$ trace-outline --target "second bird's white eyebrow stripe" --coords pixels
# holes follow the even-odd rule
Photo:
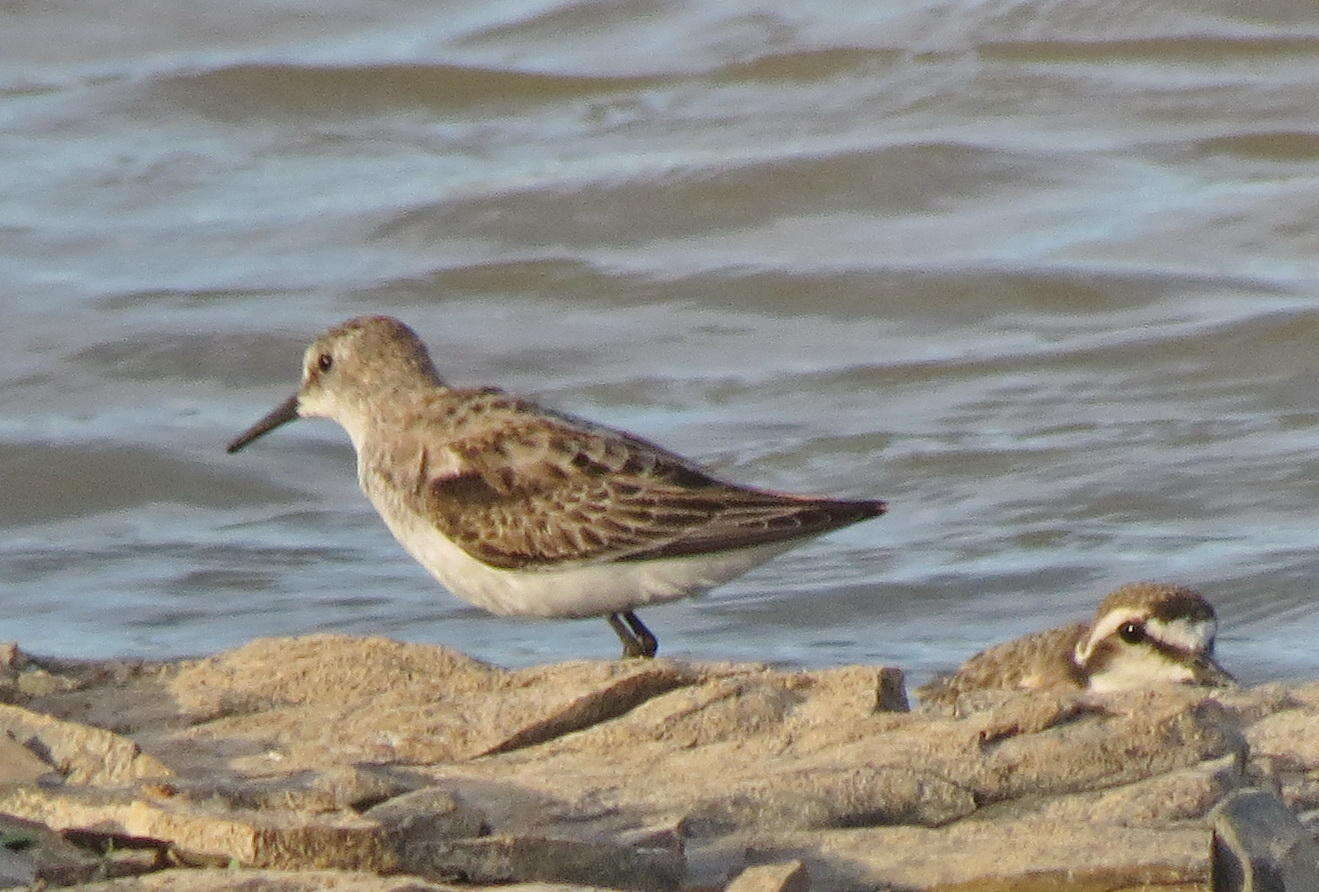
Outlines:
[[[1096,643],[1113,634],[1119,627],[1128,622],[1141,622],[1144,618],[1143,614],[1133,610],[1119,610],[1109,614],[1089,632],[1087,636],[1078,641],[1075,651],[1075,658],[1078,663],[1083,663],[1090,656]]]
[[[1187,618],[1182,618],[1166,621],[1151,617],[1145,624],[1147,635],[1165,644],[1190,652],[1201,652],[1207,649],[1212,642],[1216,633],[1217,625],[1216,620],[1194,620]]]
[[[1187,618],[1180,618],[1167,621],[1149,617],[1140,611],[1130,610],[1118,610],[1109,615],[1098,625],[1076,647],[1075,655],[1078,662],[1084,662],[1089,656],[1097,642],[1112,635],[1125,623],[1132,622],[1143,624],[1147,635],[1163,644],[1190,652],[1202,652],[1206,650],[1216,634],[1217,624],[1215,620],[1194,620]]]

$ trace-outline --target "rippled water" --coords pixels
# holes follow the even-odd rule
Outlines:
[[[323,327],[364,311],[397,314],[421,332],[450,381],[497,384],[654,439],[749,484],[889,499],[889,516],[822,538],[699,600],[646,612],[668,654],[805,663],[896,662],[919,679],[998,639],[1087,614],[1105,590],[1130,579],[1174,579],[1200,586],[1220,607],[1222,662],[1249,679],[1314,673],[1319,321],[1319,6],[1305,2],[1093,0],[876,4],[603,2],[309,3],[159,4],[20,0],[5,7],[0,53],[0,637],[46,653],[161,655],[213,651],[257,636],[329,629],[446,643],[504,664],[617,653],[604,622],[520,622],[489,617],[448,597],[392,541],[355,487],[347,438],[328,422],[294,424],[234,457],[221,446],[293,389],[302,345]]]

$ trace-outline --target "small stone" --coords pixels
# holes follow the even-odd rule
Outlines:
[[[685,861],[680,855],[660,850],[637,850],[600,840],[574,840],[524,836],[490,836],[476,839],[418,841],[409,847],[400,869],[434,879],[493,884],[528,881],[577,884],[629,890],[661,890],[678,888],[685,874]]]
[[[38,883],[59,886],[81,883],[96,876],[104,866],[101,858],[70,843],[49,827],[39,822],[23,820],[9,815],[0,814],[0,888],[22,884],[15,878],[28,877],[26,884]]]
[[[1237,892],[1241,890],[1319,890],[1319,847],[1277,796],[1256,787],[1238,791],[1226,797],[1214,809],[1209,818],[1213,831],[1211,850],[1213,889],[1217,892]]]
[[[324,795],[338,808],[366,809],[411,791],[416,785],[406,783],[384,770],[377,770],[359,765],[344,765],[324,767],[311,782],[310,788]]]
[[[619,839],[622,844],[635,849],[653,849],[670,851],[682,856],[685,851],[685,832],[683,823],[679,821],[669,825],[643,827],[622,834]]]
[[[410,787],[384,773],[364,770],[352,764],[255,778],[237,778],[226,775],[198,780],[178,780],[169,784],[154,783],[140,787],[141,794],[158,799],[180,797],[195,803],[223,803],[233,808],[263,811],[295,811],[316,814],[368,807],[407,791]]]
[[[683,821],[693,835],[712,836],[738,830],[799,830],[911,824],[936,827],[972,814],[978,806],[971,792],[931,772],[917,770],[904,765],[859,765],[783,772],[772,778],[729,786],[725,792],[697,803]]]
[[[43,823],[58,831],[89,832],[87,828],[104,828],[114,836],[132,838],[135,845],[167,848],[173,853],[181,853],[188,862],[227,864],[232,861],[242,865],[275,868],[328,868],[382,871],[396,869],[397,859],[380,824],[348,812],[329,815],[206,809],[183,803],[149,801],[123,792],[65,786],[54,790],[28,786],[0,786],[0,813]]]
[[[35,883],[37,876],[35,865],[31,854],[23,851],[16,851],[4,845],[0,845],[0,888],[23,887],[28,887]]]
[[[115,783],[147,777],[164,777],[173,773],[158,760],[141,752],[137,744],[132,740],[104,729],[62,720],[17,706],[0,704],[0,733],[20,742],[30,750],[48,761],[71,783],[82,784]]]
[[[30,749],[0,730],[0,783],[34,783],[43,776],[53,771],[52,766],[42,760]]]
[[[725,888],[724,892],[808,892],[810,885],[809,874],[804,864],[798,859],[790,862],[749,867],[743,871]]]
[[[453,792],[437,787],[430,787],[397,796],[367,810],[363,816],[380,822],[399,845],[406,846],[414,839],[427,840],[484,836],[490,832],[485,814],[469,805]]]
[[[176,785],[167,782],[145,783],[139,788],[141,793],[146,796],[157,799],[170,799],[179,795],[180,791]]]
[[[0,671],[5,670],[14,670],[21,669],[25,662],[25,658],[15,642],[0,643]]]
[[[284,870],[238,868],[227,866],[222,869],[203,870],[193,869],[169,869],[127,879],[79,885],[86,892],[123,892],[155,890],[170,892],[277,892],[322,892],[326,890],[343,890],[347,892],[464,892],[452,886],[433,884],[416,877],[402,876],[379,876],[371,873],[333,870],[288,871]]]
[[[846,666],[837,668],[817,670],[807,674],[817,684],[813,695],[828,704],[835,719],[842,716],[860,717],[882,712],[908,712],[910,707],[906,694],[904,675],[901,669],[894,667]]]
[[[33,668],[21,672],[17,675],[16,684],[18,693],[24,697],[35,698],[49,695],[55,693],[73,690],[79,687],[79,682],[65,676],[54,674],[40,668]]]

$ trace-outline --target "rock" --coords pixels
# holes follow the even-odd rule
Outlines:
[[[71,784],[116,784],[145,777],[163,777],[172,773],[162,762],[142,753],[136,742],[105,730],[76,723],[63,721],[18,706],[0,704],[0,733],[19,743],[51,764]]]
[[[664,849],[682,853],[685,847],[684,840],[687,831],[683,823],[679,821],[674,823],[641,827],[620,834],[618,841],[630,847],[644,849]]]
[[[318,813],[367,808],[408,791],[412,787],[409,783],[383,770],[354,765],[343,765],[316,770],[308,769],[270,777],[248,778],[220,777],[200,780],[177,778],[168,783],[143,787],[143,792],[157,799],[175,798],[200,803],[222,802],[230,807],[240,809],[297,811]]]
[[[1278,762],[1283,767],[1307,770],[1319,768],[1319,736],[1315,732],[1316,722],[1319,722],[1319,708],[1296,707],[1288,709],[1263,718],[1251,726],[1247,738],[1253,754],[1258,757],[1267,757]]]
[[[25,658],[19,649],[16,642],[5,642],[0,644],[0,671],[10,670],[16,671],[22,668]]]
[[[599,840],[588,841],[528,836],[491,836],[478,839],[446,840],[417,840],[405,848],[401,868],[424,876],[467,883],[499,884],[515,881],[534,881],[591,885],[622,889],[651,890],[677,889],[685,874],[685,864],[681,856],[665,850],[636,850]]]
[[[256,889],[265,892],[315,892],[326,889],[342,889],[354,892],[430,892],[434,890],[455,890],[452,886],[431,883],[417,877],[397,876],[381,877],[370,873],[326,870],[292,871],[241,869],[207,870],[172,869],[133,878],[80,885],[84,892],[108,892],[124,890],[168,890],[172,892],[251,892]],[[499,892],[507,892],[512,887],[503,887]],[[476,892],[470,886],[463,892]]]
[[[33,667],[17,674],[15,685],[18,694],[23,701],[59,692],[76,690],[80,686],[77,681],[64,676],[52,673],[38,667]]]
[[[18,668],[22,657],[15,643],[0,643],[0,703],[14,702],[19,696],[17,688],[18,674]]]
[[[1202,826],[1186,826],[1129,828],[1109,825],[1059,824],[1044,819],[967,819],[941,828],[889,827],[818,831],[809,834],[775,835],[772,848],[753,835],[734,835],[722,843],[738,851],[764,848],[780,857],[798,857],[807,864],[813,886],[823,889],[897,888],[906,889],[959,888],[967,889],[1112,890],[1141,888],[1143,884],[1202,886],[1208,880],[1207,835]]]
[[[1179,868],[1115,866],[1086,869],[1063,869],[1029,871],[1004,878],[981,878],[966,882],[946,883],[925,887],[926,892],[1063,892],[1209,892],[1204,877]]]
[[[1151,696],[1149,692],[1138,692],[1121,698],[1125,713],[1084,722],[1068,721],[1037,733],[1004,739],[986,753],[972,773],[971,783],[980,801],[995,801],[1034,793],[1065,793],[1116,786],[1230,754],[1244,760],[1247,746],[1225,710],[1210,696]]]
[[[54,771],[52,766],[41,759],[29,748],[19,743],[6,733],[0,733],[0,783],[35,783],[40,778]]]
[[[807,892],[810,888],[809,874],[804,864],[799,859],[785,863],[755,866],[746,868],[725,888],[724,892]]]
[[[234,810],[204,810],[187,804],[159,803],[121,792],[89,789],[46,789],[30,787],[0,787],[0,812],[40,822],[60,831],[88,828],[145,841],[153,841],[188,858],[223,864],[234,861],[247,866],[282,868],[343,868],[385,871],[395,869],[398,860],[377,822],[348,813],[322,815]]]
[[[247,869],[191,870],[177,869],[126,879],[78,885],[85,892],[125,892],[129,890],[166,890],[170,892],[315,892],[327,889],[341,889],[353,892],[608,892],[591,887],[556,884],[502,884],[498,886],[449,885],[430,882],[418,877],[398,876],[383,877],[368,873],[341,871],[287,871]]]
[[[0,710],[0,722],[22,763],[13,782],[0,785],[0,809],[47,823],[96,852],[142,846],[185,864],[306,872],[255,879],[301,888],[298,877],[332,868],[356,879],[387,872],[482,883],[537,882],[629,888],[720,885],[747,866],[801,861],[816,888],[1009,888],[1085,882],[1079,889],[1208,881],[1209,851],[1203,817],[1214,802],[1244,784],[1271,778],[1291,802],[1319,809],[1319,784],[1306,722],[1319,722],[1319,684],[1215,692],[1175,688],[1108,695],[1006,692],[962,710],[906,712],[898,670],[860,666],[814,671],[781,670],[758,664],[582,661],[507,671],[444,648],[321,635],[264,641],[205,659],[158,664],[23,659],[22,671],[39,669],[74,681]],[[231,871],[171,870],[177,881],[229,883]],[[67,772],[54,788],[38,771],[54,766]]]
[[[485,814],[468,804],[450,791],[439,788],[427,788],[392,798],[366,811],[363,816],[380,822],[396,845],[406,847],[416,840],[446,839],[483,836],[491,832]]]
[[[422,763],[467,758],[528,747],[619,715],[655,694],[694,682],[696,675],[685,667],[662,660],[646,661],[571,663],[506,672],[447,649],[403,644],[385,639],[322,635],[296,639],[262,639],[229,653],[183,665],[167,686],[197,727],[186,740],[193,747],[227,736],[260,731],[282,756],[313,766],[351,761]]]
[[[577,670],[564,679],[580,683],[581,676],[597,676],[591,688],[563,701],[537,721],[527,723],[477,755],[492,755],[535,745],[592,726],[621,715],[658,694],[693,683],[696,676],[678,665],[665,662],[646,661],[642,667],[629,671],[606,670],[606,678],[599,678],[600,664],[578,664]],[[516,682],[548,692],[558,690],[572,690],[572,686],[557,684],[544,684],[537,676],[561,675],[560,667],[539,667],[516,675]]]
[[[1172,822],[1202,818],[1223,796],[1248,783],[1238,757],[1234,754],[1115,787],[1109,790],[1091,791],[1033,800],[1029,797],[997,807],[992,812],[995,818],[1010,815],[1068,823],[1083,822],[1135,827],[1167,825]]]
[[[734,691],[739,679],[775,680],[781,690],[814,688],[816,701],[829,702],[834,721],[840,711],[869,716],[878,709],[905,707],[900,671],[862,667],[811,674],[785,673],[728,664],[689,666],[668,661],[574,662],[507,672],[446,649],[379,640],[323,635],[297,639],[260,640],[232,652],[181,666],[167,687],[198,727],[187,739],[195,745],[217,734],[242,733],[257,722],[285,756],[314,765],[320,752],[379,762],[434,762],[511,752],[602,725],[670,691],[731,678]]]
[[[107,852],[99,849],[93,850],[74,844],[39,822],[26,821],[7,815],[0,815],[0,887],[37,883],[62,886],[82,883],[91,880],[137,874],[156,869],[158,865],[154,855],[131,851]]]
[[[801,674],[813,681],[815,701],[823,707],[819,719],[836,721],[842,716],[864,716],[879,712],[907,712],[910,708],[906,694],[904,675],[900,669],[892,667],[847,666],[833,669],[818,670]]]
[[[1276,795],[1256,788],[1237,791],[1216,806],[1210,818],[1213,834],[1211,859],[1214,892],[1299,892],[1319,889],[1319,846]]]
[[[902,824],[937,826],[971,814],[979,807],[971,792],[941,777],[937,772],[921,771],[902,765],[864,765],[823,770],[811,769],[779,774],[762,780],[731,785],[727,791],[697,804],[683,822],[696,835],[712,835],[745,826],[797,829]]]
[[[81,685],[79,680],[48,669],[19,650],[15,643],[0,644],[0,702],[24,704],[33,699],[56,693],[62,693],[77,689]]]
[[[31,855],[12,849],[6,845],[4,840],[0,838],[0,888],[19,887],[28,887],[35,883],[37,876],[36,867]]]
[[[1288,689],[1285,700],[1277,710],[1250,723],[1245,735],[1251,749],[1251,766],[1257,776],[1277,788],[1286,806],[1293,811],[1308,811],[1319,808],[1319,746],[1314,729],[1319,723],[1319,686],[1307,685]]]

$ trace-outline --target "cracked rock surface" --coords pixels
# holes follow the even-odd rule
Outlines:
[[[1247,785],[1271,785],[1297,813],[1319,808],[1319,684],[1225,692],[1177,689],[1096,696],[1051,693],[1003,694],[943,710],[908,711],[900,671],[875,666],[788,672],[754,664],[578,661],[509,671],[447,649],[372,638],[320,635],[259,641],[206,659],[162,663],[39,661],[11,648],[0,684],[0,816],[0,874],[17,882],[98,883],[105,888],[445,888],[520,883],[546,888],[814,888],[1208,888],[1210,809],[1229,792]]]

